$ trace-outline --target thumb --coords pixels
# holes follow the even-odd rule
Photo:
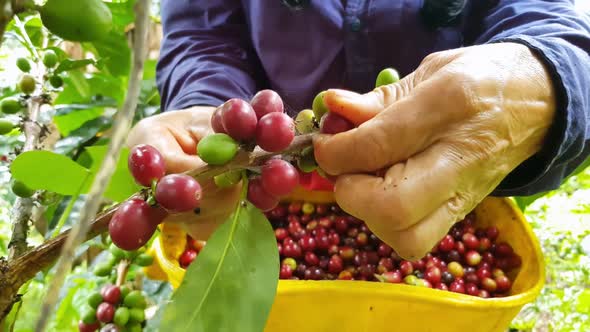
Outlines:
[[[378,87],[369,93],[361,94],[345,90],[337,89],[333,89],[327,90],[324,96],[324,103],[329,110],[347,119],[357,126],[371,119],[383,110],[397,101],[409,94],[413,86],[413,74],[410,74],[401,80],[395,83]]]

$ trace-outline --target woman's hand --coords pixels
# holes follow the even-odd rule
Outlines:
[[[165,160],[167,173],[181,173],[196,168],[205,164],[196,154],[198,141],[213,132],[210,126],[210,118],[215,108],[209,107],[194,107],[194,108],[163,113],[140,121],[129,133],[127,144],[130,148],[139,144],[150,144],[160,151]],[[211,179],[205,183],[200,183],[204,192],[199,215],[192,212],[170,215],[164,222],[171,222],[180,223],[191,236],[198,239],[206,240],[216,228],[221,223],[232,213],[239,199],[241,185],[225,189],[219,189]]]
[[[517,166],[540,150],[555,113],[555,96],[549,76],[542,64],[527,47],[512,42],[465,48],[436,53],[426,57],[417,70],[395,84],[378,88],[364,95],[338,90],[328,90],[324,100],[330,110],[343,116],[360,126],[350,131],[331,136],[323,135],[314,142],[316,158],[321,168],[331,175],[338,175],[335,187],[336,200],[345,211],[363,220],[378,237],[389,244],[404,258],[417,259],[424,256],[448,231],[453,224],[461,219],[497,187],[500,182]]]

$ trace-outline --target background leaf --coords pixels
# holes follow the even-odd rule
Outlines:
[[[258,332],[263,331],[274,300],[278,283],[279,259],[276,243],[271,225],[263,214],[249,203],[245,203],[245,208],[241,205],[231,217],[216,230],[201,253],[189,267],[182,283],[173,296],[172,301],[165,309],[160,330],[169,332],[200,331],[225,331]]]
[[[93,64],[96,62],[92,59],[74,60],[68,59],[64,59],[55,70],[55,73],[59,73],[72,70],[86,67],[88,65]]]
[[[111,178],[109,185],[106,190],[104,196],[118,202],[125,200],[142,188],[135,183],[134,179],[129,171],[127,162],[129,153],[129,148],[123,148],[120,153],[116,169]],[[100,167],[108,149],[108,146],[104,145],[105,146],[94,146],[86,148],[86,151],[92,159],[92,165],[90,170],[94,176]],[[85,188],[84,193],[88,190],[92,182],[88,180],[87,184],[88,188]]]
[[[89,173],[89,171],[72,160],[67,157],[53,152],[39,150],[41,151],[31,151],[20,154],[13,162],[11,166],[11,172],[13,177],[21,181],[31,188],[37,190],[42,189],[58,193],[64,195],[72,195],[76,193],[82,185]]]
[[[67,136],[74,130],[79,128],[88,121],[93,120],[104,114],[104,108],[98,107],[93,107],[90,105],[69,105],[59,110],[53,120],[62,136]],[[65,110],[70,111],[62,115],[59,115],[61,110]]]

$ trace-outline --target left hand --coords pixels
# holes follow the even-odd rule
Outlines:
[[[358,127],[350,131],[333,135],[322,135],[315,140],[315,153],[319,166],[329,174],[338,176],[335,185],[335,199],[343,210],[366,222],[368,226],[379,238],[393,247],[401,257],[411,260],[420,259],[438,243],[455,223],[477,206],[513,169],[540,150],[555,113],[555,98],[551,80],[544,66],[526,46],[514,43],[504,43],[470,47],[436,53],[425,58],[417,70],[395,84],[381,87],[363,95],[340,90],[328,90],[324,99],[329,109],[353,121]],[[374,175],[383,170],[383,176]]]

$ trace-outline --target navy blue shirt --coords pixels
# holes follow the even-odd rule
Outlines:
[[[528,195],[556,188],[590,153],[590,21],[581,13],[576,11],[573,0],[467,0],[461,11],[443,11],[425,16],[424,0],[311,0],[299,9],[285,4],[305,1],[269,0],[250,1],[230,0],[162,0],[162,20],[164,36],[157,71],[157,81],[161,96],[163,110],[176,110],[198,105],[218,106],[230,98],[250,99],[258,90],[269,88],[281,94],[290,115],[311,106],[312,99],[320,91],[330,88],[342,88],[362,92],[371,91],[379,70],[394,66],[403,76],[415,70],[424,57],[433,52],[466,46],[490,43],[515,42],[527,45],[542,59],[549,69],[558,94],[558,112],[543,149],[512,172],[495,191],[496,195]]]

